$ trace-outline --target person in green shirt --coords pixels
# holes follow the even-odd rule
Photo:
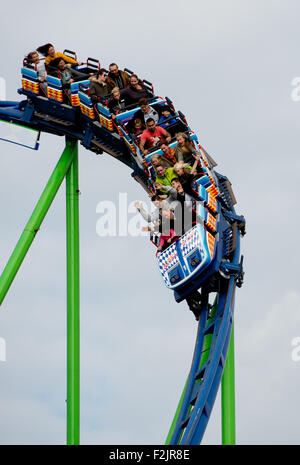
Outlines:
[[[168,168],[161,165],[157,165],[159,166],[156,166],[156,174],[157,174],[155,182],[156,182],[163,186],[171,186],[172,180],[178,178],[178,177],[173,168],[171,167]],[[160,192],[164,194],[166,192],[160,188]]]

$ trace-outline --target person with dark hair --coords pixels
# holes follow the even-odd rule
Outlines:
[[[161,115],[160,109],[160,105],[158,105],[150,106],[147,98],[142,98],[138,101],[140,108],[134,115],[135,118],[140,118],[146,125],[148,118],[152,118],[155,122],[157,125]]]
[[[141,99],[139,98],[144,98],[153,97],[152,93],[148,90],[136,74],[132,74],[130,77],[130,83],[129,87],[126,88],[121,90],[121,96],[125,98],[126,105],[130,105],[135,104]]]
[[[39,55],[37,51],[32,51],[34,52],[31,52],[27,55],[27,59],[28,63],[33,65],[34,66],[36,70],[38,75],[38,79],[40,83],[40,85],[44,90],[46,93],[47,86],[46,82],[47,78],[47,74],[44,61],[40,61]]]
[[[80,62],[76,62],[75,60],[60,52],[56,52],[54,47],[51,43],[47,43],[47,44],[41,46],[37,48],[38,52],[45,57],[45,64],[48,66],[54,59],[59,58],[63,58],[68,65],[69,66],[73,65],[71,64],[76,64],[80,65],[82,63]]]
[[[174,213],[172,209],[167,206],[162,205],[156,210],[158,213],[158,218],[152,221],[148,221],[144,216],[141,210],[136,206],[144,218],[149,223],[148,226],[142,227],[142,231],[159,232],[159,241],[157,249],[157,254],[158,254],[167,247],[175,240],[177,239],[176,234],[174,230]],[[151,222],[153,222],[153,227],[150,226]]]
[[[130,83],[129,75],[124,71],[120,70],[119,69],[117,65],[118,64],[112,63],[109,66],[109,71],[107,80],[107,84],[111,90],[117,86],[120,90],[129,87]]]
[[[173,125],[177,122],[175,118],[171,118],[172,115],[169,106],[165,105],[165,106],[161,108],[161,115],[159,120],[158,123],[161,127],[166,128]]]
[[[156,167],[156,174],[157,174],[155,182],[160,184],[162,186],[167,186],[167,185],[171,186],[172,180],[178,177],[173,168],[169,167],[169,168],[164,167],[166,166],[159,165],[157,166]],[[159,190],[160,193],[165,194],[165,190],[160,187]]]
[[[91,81],[89,93],[93,104],[97,103],[100,99],[108,95],[110,91],[108,86],[106,82],[108,74],[106,69],[102,68],[97,72],[97,73],[95,77],[91,77],[90,81]]]
[[[182,184],[178,178],[173,178],[170,185],[163,185],[158,182],[154,183],[157,190],[164,191],[168,196],[163,205],[169,204],[168,205],[174,212],[174,230],[177,236],[181,236],[190,229],[197,223],[203,224],[203,220],[198,215],[196,209],[196,201],[199,201],[199,197],[194,192],[194,197],[184,191]]]
[[[140,118],[134,118],[130,132],[137,140],[140,140],[140,138],[142,134],[145,129],[145,126]]]
[[[154,223],[158,221],[159,220],[160,212],[160,208],[162,208],[163,202],[159,195],[155,194],[151,196],[151,200],[154,204],[156,208],[150,213],[144,208],[142,203],[140,202],[135,202],[135,204],[134,204],[136,208],[147,223]]]
[[[168,160],[173,167],[177,162],[176,153],[175,149],[170,147],[166,141],[167,140],[162,140],[159,144],[159,146],[163,153],[164,158]]]
[[[67,67],[64,59],[59,57],[58,57],[51,62],[51,71],[52,75],[55,68],[58,70],[60,79],[61,79],[62,85],[69,90],[70,84],[77,81],[81,81],[87,79],[87,75],[76,70],[72,68]]]
[[[171,182],[171,186],[164,186],[164,190],[168,193],[166,194],[170,196],[178,202],[175,204],[174,209],[175,222],[174,227],[177,235],[182,235],[195,225],[197,221],[202,221],[198,218],[196,210],[194,209],[195,200],[199,200],[195,193],[193,197],[189,194],[185,192],[181,183],[179,179],[175,178]]]
[[[177,191],[173,188],[173,192],[168,195],[153,194],[150,198],[156,208],[149,213],[143,206],[142,202],[135,202],[135,206],[146,222],[151,223],[155,223],[159,221],[162,208],[175,209],[178,205],[178,201],[176,200],[177,196]]]
[[[112,115],[112,118],[115,119],[118,111],[124,109],[125,107],[125,102],[124,98],[121,97],[120,90],[118,87],[114,87],[111,92],[112,95],[108,102],[108,106],[110,111]]]
[[[171,136],[165,129],[155,125],[157,124],[155,122],[152,118],[148,118],[146,125],[146,129],[143,132],[141,138],[140,146],[140,150],[146,155],[148,154],[148,150],[145,150],[145,145],[147,145],[147,148],[151,148],[158,144],[162,140],[166,139],[167,143],[171,141]]]

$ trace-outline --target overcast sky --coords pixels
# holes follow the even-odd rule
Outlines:
[[[126,66],[152,82],[158,95],[170,97],[178,110],[183,112],[205,148],[218,163],[218,170],[230,179],[238,202],[236,210],[247,218],[247,234],[242,243],[245,271],[245,285],[236,292],[235,322],[237,443],[242,444],[299,444],[299,401],[300,363],[292,360],[292,339],[300,336],[299,242],[299,151],[300,103],[292,100],[292,80],[300,74],[299,49],[299,2],[291,0],[241,0],[137,1],[133,0],[108,2],[68,0],[61,2],[53,0],[50,6],[33,0],[22,3],[13,0],[1,6],[3,19],[0,31],[1,57],[0,76],[6,80],[7,100],[21,100],[16,91],[21,82],[20,69],[23,56],[45,42],[52,42],[58,50],[75,49],[81,61],[89,57],[100,58],[103,67],[114,61],[122,68]],[[146,200],[146,194],[130,176],[130,170],[107,155],[97,156],[80,146],[81,294],[81,442],[85,444],[159,444],[164,442],[190,367],[197,325],[185,303],[176,304],[172,294],[164,285],[157,268],[154,249],[146,237],[101,238],[96,234],[97,204],[104,199],[118,202],[119,193],[127,192],[129,200]],[[0,336],[6,340],[7,362],[0,362],[0,444],[63,444],[65,440],[66,331],[65,250],[65,188],[63,184],[0,310]],[[0,204],[1,210],[0,271],[4,267],[64,147],[64,138],[42,134],[39,152],[0,142]],[[203,444],[218,444],[221,440],[220,400],[218,396]]]

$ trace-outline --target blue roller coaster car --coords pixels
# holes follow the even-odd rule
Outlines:
[[[202,169],[207,172],[194,182],[194,189],[200,199],[194,203],[194,208],[197,213],[198,222],[190,229],[161,253],[157,255],[158,266],[163,279],[166,286],[174,291],[176,301],[179,302],[187,298],[204,285],[213,287],[217,275],[228,279],[232,273],[238,277],[238,286],[242,284],[243,271],[241,263],[238,267],[232,267],[231,261],[236,245],[238,231],[242,236],[245,232],[245,217],[236,215],[233,206],[236,202],[228,179],[214,171],[209,159],[201,159]]]

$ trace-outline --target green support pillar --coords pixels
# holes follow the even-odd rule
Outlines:
[[[232,324],[232,329],[228,353],[222,379],[222,390],[221,388],[222,396],[222,445],[235,445],[236,438],[235,435],[235,382],[234,349],[234,327]]]
[[[54,170],[31,216],[21,235],[19,240],[3,272],[0,278],[0,305],[1,305],[29,249],[56,194],[73,160],[74,152],[73,147],[73,143],[67,141],[65,149]]]
[[[67,139],[65,148],[25,228],[0,277],[0,306],[3,301],[47,213],[65,176],[66,179],[67,247],[67,444],[79,444],[80,432],[80,388],[79,339],[80,335],[79,328],[79,212],[78,199],[79,195],[78,182],[78,144],[76,140]]]
[[[79,291],[79,199],[78,176],[78,145],[77,141],[68,142],[72,144],[75,153],[73,162],[68,171],[66,177],[66,228],[67,232],[66,236],[67,244],[67,445],[78,445],[80,442],[80,340]]]

